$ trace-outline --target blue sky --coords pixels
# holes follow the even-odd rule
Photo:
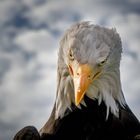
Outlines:
[[[140,73],[139,75],[140,67],[140,30],[139,26],[140,20],[140,0],[82,0],[71,0],[69,1],[63,0],[2,0],[0,2],[0,140],[10,140],[18,130],[27,125],[32,125],[36,126],[38,130],[42,127],[47,120],[51,112],[55,98],[57,65],[57,54],[59,45],[59,41],[65,30],[72,24],[76,22],[86,20],[93,21],[93,23],[112,28],[116,28],[122,38],[123,50],[123,54],[121,64],[121,74],[122,88],[127,102],[132,110],[140,120]]]

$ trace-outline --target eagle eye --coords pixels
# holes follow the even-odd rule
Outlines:
[[[72,62],[74,59],[73,52],[70,50],[69,53],[69,58]]]
[[[106,63],[107,59],[106,59],[102,61],[97,65],[102,66]]]

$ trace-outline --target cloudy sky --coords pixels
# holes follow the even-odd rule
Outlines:
[[[93,23],[109,27],[115,27],[121,36],[123,45],[123,55],[121,65],[121,78],[123,91],[127,102],[140,121],[140,73],[139,75],[140,67],[140,30],[139,26],[140,22],[140,0],[60,0],[0,0],[0,140],[10,140],[18,130],[27,125],[34,125],[39,130],[47,120],[52,109],[55,97],[56,85],[57,51],[58,51],[59,41],[65,30],[72,24],[79,21],[86,20],[93,21]]]

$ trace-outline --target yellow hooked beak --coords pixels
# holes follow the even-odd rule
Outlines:
[[[90,65],[86,64],[82,64],[84,65],[80,65],[76,68],[78,69],[75,69],[70,66],[69,65],[69,70],[73,78],[74,83],[75,95],[75,103],[77,107],[83,98],[89,86],[98,75],[99,77],[100,73],[101,72],[97,72],[94,76],[93,71]]]

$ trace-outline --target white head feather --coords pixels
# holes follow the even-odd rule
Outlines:
[[[65,112],[67,108],[71,109],[71,104],[74,103],[74,90],[73,81],[69,73],[68,67],[69,59],[69,50],[72,50],[74,58],[77,63],[83,64],[87,63],[93,66],[93,68],[97,68],[97,65],[101,63],[102,61],[107,60],[105,65],[102,68],[102,73],[90,86],[86,92],[87,96],[92,99],[97,99],[99,104],[103,101],[106,105],[107,109],[107,119],[109,112],[117,116],[119,111],[118,105],[125,106],[125,100],[122,91],[120,79],[120,69],[119,71],[122,49],[121,40],[118,34],[115,29],[110,29],[91,24],[88,22],[82,22],[72,26],[69,30],[67,30],[62,39],[60,43],[59,55],[58,62],[58,85],[56,101],[56,119],[59,117],[63,117]],[[80,103],[84,104],[84,100]]]

